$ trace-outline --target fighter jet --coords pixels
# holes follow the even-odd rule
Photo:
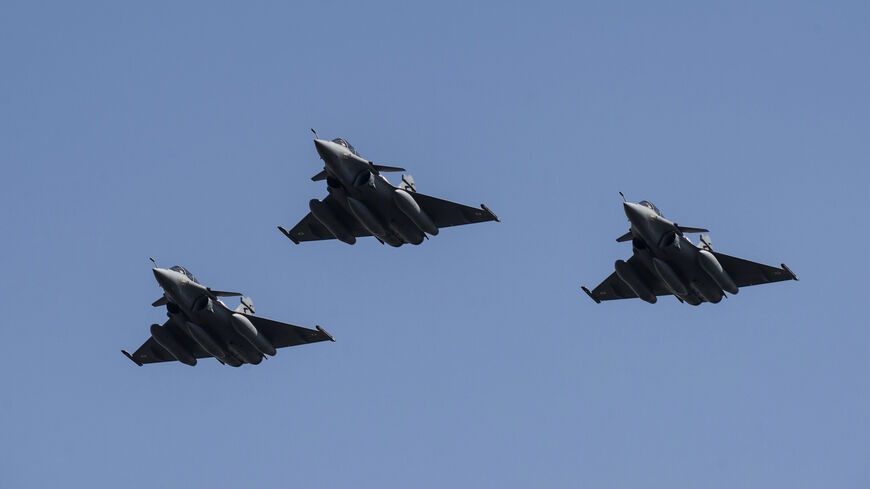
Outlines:
[[[322,200],[312,199],[309,203],[310,211],[291,231],[279,226],[279,230],[296,244],[307,241],[335,239],[353,245],[358,237],[373,236],[379,241],[397,247],[405,243],[417,245],[430,235],[437,235],[440,228],[487,221],[499,221],[498,217],[482,203],[479,209],[418,193],[412,177],[403,175],[401,186],[395,187],[381,174],[388,172],[404,172],[403,168],[377,164],[362,157],[345,139],[337,138],[331,141],[318,138],[315,131],[314,145],[325,166],[323,170],[312,177],[313,181],[326,181],[329,196]]]
[[[318,325],[315,330],[269,320],[256,316],[250,298],[242,297],[240,305],[234,310],[229,309],[218,297],[242,296],[240,293],[213,290],[200,284],[190,272],[180,265],[166,269],[157,267],[153,268],[154,275],[164,295],[153,303],[154,307],[166,306],[168,319],[163,325],[153,324],[150,329],[151,337],[132,354],[122,349],[123,354],[139,366],[144,364],[177,360],[193,367],[199,358],[215,357],[221,364],[238,367],[245,363],[257,365],[267,356],[274,356],[278,348],[329,340],[334,341],[333,337]]]
[[[740,287],[789,280],[798,280],[797,276],[784,264],[777,268],[730,256],[714,251],[708,236],[702,235],[698,245],[693,244],[684,233],[707,233],[707,229],[681,226],[665,218],[656,206],[646,200],[636,203],[624,201],[624,211],[631,224],[629,232],[617,238],[617,242],[632,241],[633,255],[628,261],[619,260],[615,262],[615,272],[592,291],[581,287],[597,304],[603,301],[638,297],[649,303],[656,303],[657,296],[674,295],[680,302],[697,305],[703,302],[719,303],[726,293],[737,294]]]

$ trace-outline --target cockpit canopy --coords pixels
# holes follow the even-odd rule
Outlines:
[[[172,267],[169,269],[183,274],[189,279],[193,282],[198,283],[196,279],[193,275],[193,274],[186,270],[184,267],[176,265]]]
[[[664,217],[660,210],[653,204],[648,201],[644,200],[638,203],[654,211],[658,216],[663,217]]]
[[[355,155],[359,156],[359,155],[353,146],[344,139],[342,138],[337,138],[332,140],[333,142],[341,145],[347,148],[352,153]]]

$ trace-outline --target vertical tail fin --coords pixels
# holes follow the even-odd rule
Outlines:
[[[709,236],[710,235],[701,235],[700,238],[700,243],[699,248],[701,248],[712,252],[713,250],[712,242]]]
[[[245,314],[254,314],[255,312],[254,307],[252,301],[249,297],[242,297],[240,300],[240,305],[234,311],[239,312]]]
[[[416,192],[416,185],[414,180],[411,175],[402,175],[402,179],[399,188],[400,188],[408,192]]]

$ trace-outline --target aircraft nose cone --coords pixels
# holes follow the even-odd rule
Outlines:
[[[317,151],[321,158],[325,160],[328,158],[331,153],[330,142],[320,139],[315,139],[314,142]]]
[[[623,205],[625,214],[629,219],[630,220],[638,214],[636,207],[635,209],[635,204],[628,202],[624,202]]]
[[[153,271],[155,278],[160,286],[165,289],[173,283],[173,281],[169,271],[161,268],[155,267]]]
[[[648,215],[647,208],[641,205],[634,203],[628,202],[624,202],[623,207],[624,207],[624,211],[627,217],[632,224],[640,224],[646,221],[645,217]]]

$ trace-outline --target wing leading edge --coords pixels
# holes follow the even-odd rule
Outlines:
[[[719,262],[738,287],[743,287],[789,280],[798,280],[797,276],[784,264],[778,268],[734,257],[716,252],[712,252]],[[591,292],[585,287],[581,288],[596,302],[620,299],[636,298],[638,296],[614,272]],[[656,296],[672,295],[666,284],[649,272],[645,267],[637,266],[633,268],[640,276],[644,282]],[[627,261],[631,264],[634,256]]]
[[[325,341],[335,341],[331,335],[319,326],[313,329],[297,326],[243,313],[242,314],[249,319],[261,334],[265,336],[276,349],[281,348]],[[178,361],[175,357],[155,341],[153,337],[149,337],[132,355],[123,349],[122,353],[139,366],[146,364],[174,361]],[[185,333],[170,319],[163,326],[171,331],[178,342],[197,359],[213,357],[194,341]]]
[[[483,204],[478,208],[448,201],[416,192],[409,192],[421,208],[432,220],[435,225],[439,228],[490,221],[500,222],[499,218],[487,207]]]
[[[776,282],[788,280],[798,280],[797,276],[783,263],[780,268],[774,267],[731,256],[716,252],[712,252],[719,262],[738,287],[742,287]]]
[[[600,284],[591,291],[584,287],[581,288],[596,302],[621,299],[638,298],[637,294],[613,272]],[[637,258],[633,256],[626,261],[638,275],[641,280],[648,286],[651,292],[657,296],[672,295],[666,284],[649,272],[647,268],[637,263]]]
[[[421,208],[432,220],[435,225],[440,228],[490,221],[499,221],[499,219],[489,208],[482,204],[477,208],[433,197],[415,192],[409,192]],[[328,240],[335,239],[334,235],[325,227],[309,212],[298,224],[288,231],[279,225],[278,229],[296,244],[306,241]],[[330,207],[333,213],[356,238],[372,236],[358,221],[333,200],[331,195],[325,198],[322,202]]]
[[[261,317],[241,313],[250,320],[260,333],[264,335],[272,344],[276,349],[281,348],[325,341],[335,341],[333,337],[320,326],[316,326],[316,329],[311,329],[286,323],[283,323]]]
[[[304,218],[289,231],[280,226],[278,228],[284,235],[296,244],[303,242],[310,241],[327,240],[336,239],[334,235],[325,227],[309,212]],[[322,201],[356,238],[370,236],[372,235],[361,225],[357,219],[350,215],[339,205],[335,201],[331,194]]]
[[[122,349],[122,353],[139,366],[146,364],[173,361],[177,361],[175,357],[155,341],[152,335],[146,340],[132,355]],[[189,352],[197,359],[213,357],[194,341],[185,333],[181,329],[171,318],[163,324],[163,327],[170,331],[182,347]]]

